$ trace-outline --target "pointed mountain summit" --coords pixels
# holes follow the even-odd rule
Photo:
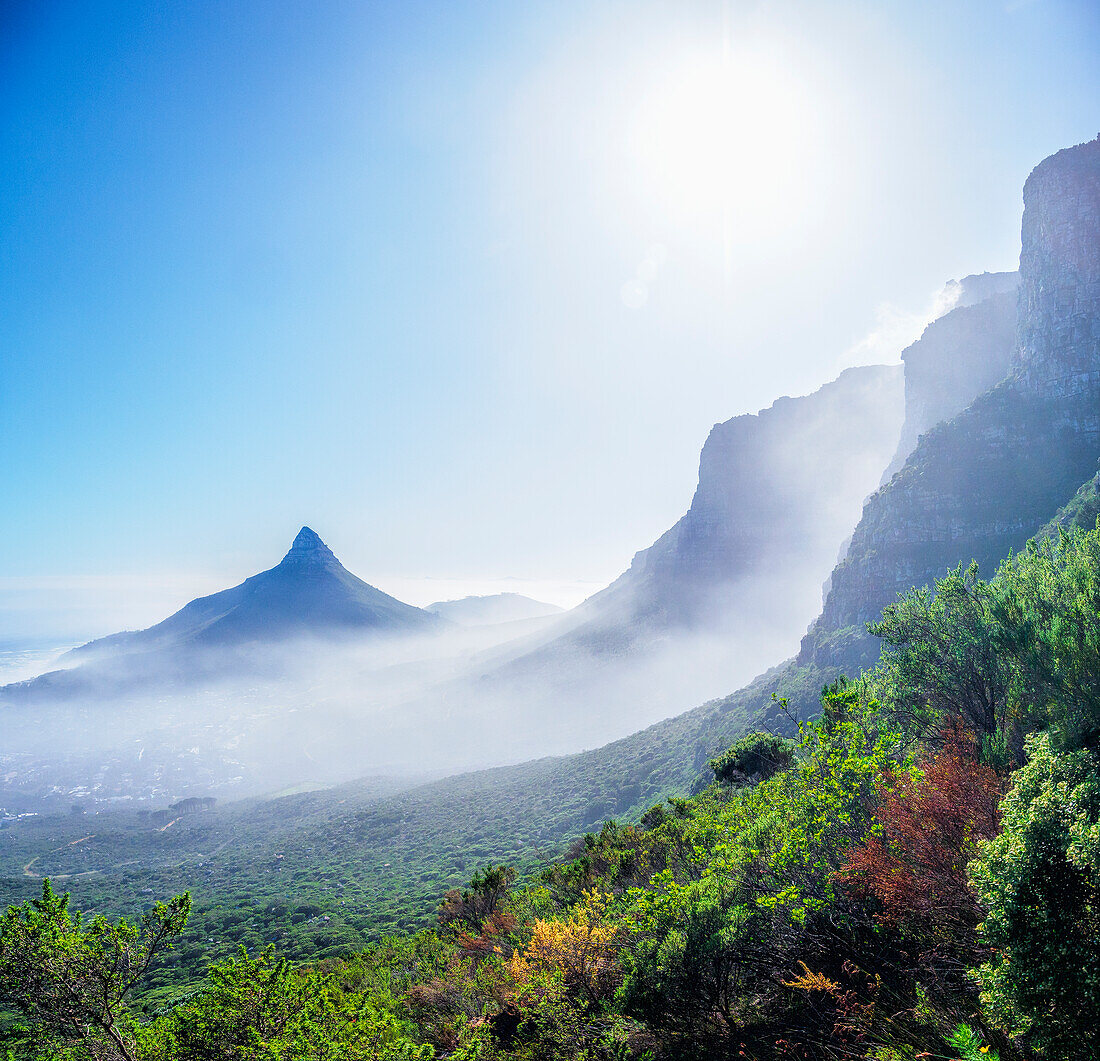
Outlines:
[[[330,549],[322,540],[317,533],[307,526],[303,526],[292,543],[291,547],[279,565],[280,568],[333,568],[344,570],[342,566]]]
[[[194,600],[157,625],[141,631],[111,635],[74,650],[72,657],[97,657],[120,652],[230,646],[278,641],[293,637],[351,636],[360,633],[388,633],[431,632],[447,625],[439,617],[393,598],[350,573],[311,527],[302,527],[282,561],[275,567],[248,578],[238,586]]]

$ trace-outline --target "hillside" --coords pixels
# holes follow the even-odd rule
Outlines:
[[[517,636],[465,657],[465,665],[436,683],[409,689],[347,721],[345,732],[361,741],[360,767],[367,772],[455,772],[598,747],[690,709],[751,680],[763,665],[790,655],[821,602],[821,584],[897,443],[902,403],[900,365],[853,368],[807,397],[782,398],[760,413],[736,417],[713,428],[701,453],[698,485],[689,512],[610,587],[569,612],[514,629]],[[355,706],[352,694],[345,696],[349,716]]]
[[[753,678],[763,665],[790,656],[807,624],[820,609],[822,583],[897,443],[902,411],[901,366],[872,366],[849,370],[808,396],[780,399],[759,413],[740,416],[713,427],[701,452],[698,483],[689,511],[651,547],[639,552],[621,577],[538,636],[504,647],[477,663],[476,681],[433,690],[432,705],[447,717],[444,724],[418,736],[418,749],[432,761],[467,766],[473,761],[465,749],[512,749],[512,758],[564,753],[603,744],[726,693]],[[410,700],[389,713],[385,741],[397,744],[421,716],[422,703]]]
[[[1100,517],[1100,472],[1083,484],[1074,496],[1040,532],[1044,536],[1057,537],[1059,530],[1068,530],[1075,529],[1088,530],[1093,528]]]
[[[314,1044],[361,1050],[361,1057],[490,1057],[699,1058],[853,1057],[887,1061],[922,1056],[1069,1061],[1100,1047],[1100,1023],[1088,1001],[1097,984],[1095,931],[1100,709],[1095,670],[1100,648],[1100,528],[1045,543],[1005,562],[991,584],[953,574],[886,613],[882,628],[891,648],[873,674],[822,691],[823,717],[802,727],[797,741],[754,733],[705,766],[694,796],[654,804],[634,827],[608,823],[548,862],[528,811],[549,813],[567,790],[546,785],[545,763],[527,764],[526,790],[543,796],[499,819],[499,776],[450,780],[451,820],[425,830],[423,804],[442,809],[432,786],[379,802],[372,818],[330,803],[319,834],[287,821],[316,797],[288,798],[172,834],[177,861],[167,873],[126,873],[121,891],[104,891],[98,870],[63,879],[111,909],[144,909],[144,936],[106,921],[73,921],[63,900],[45,882],[35,902],[8,910],[0,966],[5,996],[35,1018],[45,1009],[37,984],[61,983],[66,1010],[92,1006],[119,974],[118,950],[159,959],[135,962],[143,995],[127,1018],[88,1024],[107,1029],[133,1059],[168,1061],[173,1046],[197,1036],[248,1047]],[[363,949],[360,926],[395,928],[391,882],[434,836],[460,843],[443,849],[450,875],[470,882],[441,896],[435,918],[404,916],[432,927]],[[88,823],[39,822],[58,846],[26,864],[24,875],[104,857],[99,831],[66,839]],[[141,857],[141,837],[212,813],[198,810],[164,824],[134,822],[102,838]],[[67,1025],[38,1019],[26,1030],[35,1046],[53,1046],[71,1035]],[[152,908],[145,898],[183,878],[196,892]],[[348,862],[348,853],[381,840],[393,860]],[[203,961],[217,962],[201,987],[192,987]],[[69,968],[98,972],[92,980],[66,978]],[[174,951],[150,942],[180,937]],[[295,970],[285,958],[313,958]]]
[[[230,955],[237,944],[276,941],[286,953],[303,957],[343,952],[389,931],[410,931],[430,922],[442,890],[462,884],[479,864],[505,860],[528,873],[548,864],[571,840],[610,818],[636,822],[645,810],[667,797],[685,794],[707,779],[707,762],[774,710],[773,694],[800,703],[815,701],[828,674],[792,661],[764,675],[740,691],[593,751],[460,775],[386,794],[396,784],[385,780],[366,781],[329,790],[225,806],[189,816],[125,812],[31,817],[7,823],[0,842],[0,906],[35,896],[42,875],[61,882],[85,909],[140,910],[144,896],[190,888],[196,900],[195,941],[167,963],[166,978],[214,957]],[[288,928],[287,919],[299,908],[308,914]],[[1058,513],[1056,522],[1067,523],[1069,508]],[[197,938],[216,940],[200,947]]]

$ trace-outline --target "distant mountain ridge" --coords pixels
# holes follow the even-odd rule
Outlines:
[[[425,610],[462,625],[487,625],[543,618],[563,613],[564,609],[552,604],[541,602],[517,593],[507,592],[491,595],[474,595],[455,600],[435,602],[427,606]]]
[[[413,734],[418,757],[456,770],[507,748],[512,759],[597,746],[728,691],[758,672],[761,661],[775,662],[790,654],[821,604],[821,583],[896,447],[903,415],[902,369],[900,365],[852,368],[806,397],[781,397],[766,409],[714,425],[701,452],[698,486],[689,511],[649,549],[640,551],[621,578],[531,638],[517,639],[478,660],[473,678],[432,692],[430,701],[403,703],[380,716],[372,751],[409,745]],[[425,728],[416,721],[426,709],[439,713],[440,724]]]
[[[74,650],[74,655],[101,653],[105,648],[127,650],[174,645],[233,645],[248,641],[370,630],[436,630],[442,622],[424,610],[408,605],[372,586],[346,570],[321,538],[310,527],[302,527],[282,561],[275,567],[250,577],[236,587],[194,600],[160,623],[139,632],[112,635]]]
[[[687,513],[649,547],[636,553],[627,572],[571,612],[572,628],[552,644],[536,650],[532,657],[543,663],[561,648],[612,657],[657,640],[700,633],[724,636],[732,629],[771,630],[793,641],[820,604],[819,588],[897,442],[902,421],[903,383],[901,366],[868,366],[848,369],[809,395],[780,398],[760,412],[738,416],[712,427],[701,452],[697,487]],[[771,586],[762,601],[753,588],[763,580]]]
[[[3,693],[79,693],[84,679],[103,679],[101,665],[112,664],[111,688],[157,681],[161,676],[183,681],[190,674],[199,679],[221,668],[205,664],[217,650],[229,652],[251,646],[275,645],[297,638],[347,638],[362,635],[433,633],[448,626],[446,619],[399,601],[348,572],[312,528],[302,526],[281,563],[229,589],[194,600],[163,621],[144,630],[114,634],[79,647],[66,654],[62,661],[77,666],[4,688]],[[238,653],[229,657],[232,662],[242,660]]]

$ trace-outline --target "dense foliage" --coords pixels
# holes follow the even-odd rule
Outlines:
[[[992,948],[980,970],[983,999],[992,1018],[1043,1053],[1053,1057],[1100,1056],[1100,756],[1090,748],[1055,755],[1047,733],[1028,739],[1029,763],[1018,772],[1004,805],[1003,832],[987,844],[973,867],[975,884],[986,911],[982,935]]]
[[[565,858],[535,876],[492,862],[443,897],[433,929],[380,942],[353,956],[294,965],[261,947],[218,960],[203,983],[154,1012],[142,1013],[119,987],[177,933],[187,900],[151,907],[142,925],[75,919],[49,887],[38,903],[11,909],[0,928],[0,989],[24,1016],[6,1034],[16,1058],[205,1058],[701,1059],[705,1058],[1078,1059],[1100,1054],[1100,528],[1040,541],[1006,562],[988,583],[973,568],[950,571],[933,590],[906,594],[874,627],[886,646],[880,667],[854,681],[836,680],[822,691],[820,716],[809,723],[778,701],[770,717],[785,719],[794,741],[765,732],[744,738],[710,762],[714,782],[652,805],[635,824],[610,823],[577,839]],[[65,957],[73,953],[109,975],[72,980]],[[96,1020],[99,983],[112,984],[110,1016]],[[38,970],[33,999],[19,985],[28,963]],[[116,967],[111,954],[137,955]]]

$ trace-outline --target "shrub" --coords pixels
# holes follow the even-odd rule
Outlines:
[[[933,937],[959,942],[959,936],[970,932],[980,919],[977,903],[968,885],[967,866],[975,853],[977,841],[996,835],[1002,784],[994,770],[975,762],[974,745],[956,732],[942,749],[930,757],[922,770],[900,773],[884,791],[869,838],[851,851],[838,875],[855,893],[875,897],[881,906],[881,920],[920,934],[931,944]]]
[[[978,970],[983,1001],[994,1021],[1008,1033],[1021,1035],[1026,1043],[1054,1057],[1100,1056],[1100,756],[1088,749],[1054,755],[1048,733],[1032,736],[1027,742],[1028,762],[1017,774],[1004,802],[1001,835],[983,844],[971,868],[973,882],[988,911],[979,931],[994,953]]]
[[[710,760],[709,765],[717,781],[723,784],[749,784],[768,779],[778,772],[789,768],[793,764],[796,746],[793,741],[768,732],[756,732],[747,735],[735,743],[720,757]]]

